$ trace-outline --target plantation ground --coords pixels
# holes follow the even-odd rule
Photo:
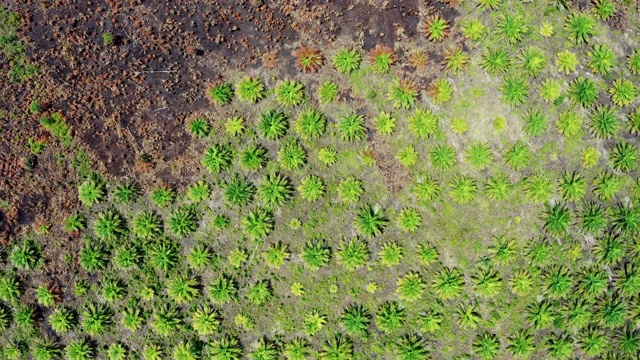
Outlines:
[[[0,158],[0,349],[5,358],[214,359],[252,358],[388,359],[634,358],[640,355],[638,237],[640,226],[638,167],[640,42],[636,2],[479,1],[423,3],[407,1],[306,4],[295,1],[185,2],[167,7],[143,2],[7,3],[0,14],[2,75]],[[253,92],[241,90],[248,80],[263,87]],[[340,57],[350,57],[354,68],[341,68]]]

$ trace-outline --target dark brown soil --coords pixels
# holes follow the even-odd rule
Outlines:
[[[135,0],[57,0],[46,2],[26,0],[5,2],[5,6],[20,15],[22,22],[20,35],[27,44],[28,58],[41,69],[36,78],[24,83],[12,83],[5,77],[0,78],[0,111],[4,114],[0,143],[0,246],[8,243],[11,238],[32,229],[36,218],[58,224],[77,207],[77,169],[67,165],[79,150],[88,153],[92,168],[109,177],[135,179],[144,185],[166,183],[181,187],[184,180],[172,175],[167,163],[184,155],[189,144],[184,120],[209,106],[205,94],[206,84],[224,77],[230,70],[261,67],[263,53],[275,51],[280,58],[277,71],[284,75],[297,72],[291,52],[302,43],[323,49],[339,39],[363,44],[366,51],[378,44],[392,45],[418,35],[420,0],[397,0],[371,5],[370,1],[239,1],[186,0],[166,2]],[[73,130],[74,146],[63,148],[39,125],[38,118],[59,111]],[[408,178],[382,147],[373,150],[387,185],[395,192]],[[26,142],[30,138],[46,140],[48,149],[39,159],[35,169],[25,169],[25,158],[32,156]],[[54,225],[52,235],[63,240],[50,253],[75,247],[77,242]],[[453,22],[458,13],[439,3],[433,5]],[[36,114],[29,113],[29,104],[36,99],[42,110]],[[154,166],[141,166],[141,156],[150,157]],[[0,68],[5,74],[11,65],[0,60]],[[113,42],[105,45],[103,33],[112,35]],[[436,61],[438,54],[429,54]]]

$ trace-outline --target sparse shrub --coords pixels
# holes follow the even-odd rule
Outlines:
[[[144,319],[142,315],[141,310],[137,307],[129,307],[123,310],[121,321],[122,326],[129,331],[134,332],[138,330],[142,326]]]
[[[532,290],[535,282],[533,276],[529,270],[525,269],[516,269],[511,275],[509,282],[509,286],[514,294],[518,296],[525,296],[529,294]]]
[[[565,201],[576,201],[582,199],[586,193],[587,189],[586,181],[583,176],[576,172],[565,172],[560,183],[560,191]]]
[[[388,98],[393,104],[393,108],[399,108],[408,109],[415,105],[416,99],[419,95],[418,85],[413,80],[406,78],[395,78],[390,85],[389,89]]]
[[[593,6],[594,16],[599,19],[606,21],[610,19],[615,15],[616,11],[616,3],[612,0],[594,0],[593,2],[594,8]]]
[[[368,61],[371,68],[374,73],[379,74],[384,74],[389,72],[391,65],[395,63],[396,57],[392,49],[379,43],[376,47],[370,50],[368,56]]]
[[[460,304],[456,309],[456,314],[458,319],[459,325],[463,328],[469,328],[476,329],[478,324],[482,319],[480,314],[478,311],[478,307],[473,303],[468,303],[464,304]]]
[[[218,82],[209,88],[207,94],[211,103],[217,106],[223,106],[229,104],[233,98],[234,92],[231,84],[224,82]]]
[[[87,243],[84,248],[80,250],[79,257],[78,261],[81,267],[87,271],[92,272],[96,272],[105,269],[107,265],[108,259],[108,253],[100,243]]]
[[[189,187],[187,192],[187,196],[192,202],[197,203],[206,200],[210,197],[211,193],[211,188],[209,184],[203,180],[199,180]]]
[[[334,101],[339,94],[339,90],[338,85],[331,81],[327,80],[318,88],[318,96],[321,103],[330,103]]]
[[[118,343],[111,343],[107,349],[106,355],[109,360],[123,360],[127,359],[127,350],[122,344]]]
[[[256,208],[251,210],[247,216],[242,220],[242,224],[244,228],[244,232],[250,237],[254,239],[261,239],[269,235],[273,231],[274,225],[274,221],[273,216],[271,212],[265,209],[261,208]]]
[[[155,309],[151,315],[150,326],[153,332],[158,335],[164,337],[168,337],[173,335],[179,331],[182,321],[179,311],[174,307],[164,304]]]
[[[412,145],[407,145],[399,151],[400,152],[396,155],[396,159],[404,166],[407,167],[411,167],[416,165],[419,156],[415,149]]]
[[[238,286],[236,282],[231,278],[225,275],[219,275],[211,284],[208,291],[209,297],[214,303],[222,305],[226,304],[232,301],[236,300],[238,292]]]
[[[411,208],[402,209],[398,215],[397,222],[398,226],[405,232],[415,232],[422,223],[422,217],[418,210]]]
[[[585,232],[590,233],[597,233],[601,231],[607,223],[607,219],[604,211],[602,207],[598,204],[594,202],[587,202],[582,206],[582,210],[578,217],[579,217],[579,222]]]
[[[321,331],[324,326],[327,322],[327,316],[316,309],[314,309],[304,318],[303,323],[305,329],[305,333],[309,336],[312,336],[316,334]]]
[[[359,209],[355,219],[354,224],[360,234],[370,237],[374,237],[380,235],[386,227],[389,219],[384,214],[384,210],[367,204]]]
[[[550,298],[565,298],[571,290],[573,285],[572,274],[563,265],[553,265],[544,271],[544,285]]]
[[[617,175],[607,172],[601,172],[594,180],[594,186],[593,193],[598,196],[599,199],[604,202],[608,201],[614,198],[617,193],[622,189],[623,183],[621,178]]]
[[[500,350],[500,343],[497,336],[495,334],[487,332],[482,332],[476,336],[472,344],[473,349],[475,353],[479,358],[483,360],[487,360],[494,359],[498,354]]]
[[[352,271],[365,265],[369,261],[371,253],[366,242],[363,240],[356,237],[348,241],[343,239],[340,243],[336,255],[338,262],[344,266],[347,270]]]
[[[434,276],[432,282],[432,288],[435,294],[440,298],[444,300],[453,299],[461,295],[464,285],[464,278],[462,272],[456,268],[445,267],[437,272]]]
[[[601,328],[594,324],[592,324],[581,330],[578,335],[577,340],[578,345],[582,351],[584,351],[586,355],[591,356],[596,356],[602,354],[608,346],[609,342]]]
[[[245,122],[244,118],[238,116],[234,116],[227,119],[224,125],[225,127],[225,132],[230,135],[234,137],[243,135],[246,131]]]
[[[294,125],[295,131],[305,139],[317,139],[325,132],[327,120],[324,114],[312,108],[308,108],[301,111],[298,116]]]
[[[145,211],[140,213],[133,219],[132,224],[132,231],[134,235],[142,239],[148,239],[153,238],[162,234],[162,226],[160,217],[154,213],[150,211]]]
[[[163,208],[167,206],[172,203],[175,199],[176,195],[175,190],[169,187],[165,186],[159,188],[152,191],[150,195],[151,200],[155,206]]]
[[[361,181],[350,176],[340,181],[337,188],[338,194],[339,199],[344,202],[351,203],[356,203],[364,192],[364,190],[362,187]]]
[[[212,360],[239,360],[242,358],[243,354],[242,346],[237,338],[226,334],[224,334],[221,338],[213,340],[210,344],[209,351]]]
[[[290,107],[300,105],[305,98],[304,89],[304,85],[296,80],[284,80],[277,85],[275,89],[276,99],[278,103],[283,106]]]
[[[435,178],[428,175],[420,175],[415,177],[412,188],[412,191],[419,202],[428,203],[436,199],[442,192],[442,188]]]
[[[511,61],[509,53],[505,49],[501,47],[494,48],[489,48],[482,56],[482,61],[481,65],[489,74],[496,75],[504,73],[508,71],[511,67]]]
[[[520,171],[527,167],[532,157],[531,151],[529,146],[522,142],[523,141],[517,140],[508,150],[504,155],[504,159],[506,164],[511,168],[516,171]]]
[[[456,203],[461,204],[467,204],[474,199],[478,189],[477,182],[476,180],[468,176],[462,175],[457,175],[449,184],[449,194]]]
[[[552,206],[547,206],[547,207],[542,217],[545,223],[543,228],[552,235],[558,236],[565,234],[570,224],[571,218],[570,211],[566,204],[558,203]]]
[[[545,203],[549,201],[554,192],[553,184],[551,180],[547,175],[543,173],[538,173],[540,174],[535,174],[523,179],[523,188],[525,196],[527,199],[535,203]]]
[[[64,350],[65,356],[68,360],[88,360],[93,359],[96,353],[94,348],[88,339],[80,339],[78,340],[73,340],[68,343]]]
[[[78,187],[78,197],[81,203],[86,206],[89,207],[100,202],[104,200],[106,196],[106,192],[104,184],[102,181],[93,179],[88,179],[81,183]]]
[[[233,150],[229,144],[224,144],[214,143],[207,148],[201,162],[204,167],[212,174],[216,174],[228,169],[231,165],[233,158]]]
[[[347,115],[339,117],[339,121],[336,125],[338,130],[340,134],[341,139],[345,141],[350,141],[363,140],[367,132],[365,125],[364,116],[354,113],[352,113]]]
[[[173,210],[168,219],[167,222],[168,229],[175,235],[181,237],[191,234],[197,230],[198,226],[198,218],[197,213],[195,207],[191,206],[184,206]]]
[[[307,157],[306,152],[303,146],[302,147],[296,139],[292,138],[285,142],[278,152],[278,160],[282,168],[286,170],[297,170],[307,163],[306,162]]]
[[[203,138],[208,136],[211,131],[211,127],[208,122],[205,118],[195,118],[188,123],[187,128],[190,134],[195,137],[199,138]]]
[[[311,350],[311,346],[307,339],[300,338],[295,338],[285,344],[283,350],[283,354],[286,359],[291,360],[303,360],[310,356]]]
[[[110,309],[104,305],[91,303],[86,306],[86,309],[82,311],[80,321],[81,326],[86,333],[92,336],[103,334],[110,326],[112,322],[112,313]]]
[[[318,160],[323,164],[327,166],[329,166],[335,164],[337,156],[337,151],[334,149],[330,147],[325,147],[327,148],[322,148],[318,150]]]
[[[366,334],[372,318],[371,314],[368,309],[361,305],[357,304],[351,304],[344,310],[340,318],[342,325],[347,333],[353,335],[362,336]]]
[[[161,239],[147,245],[146,251],[147,261],[150,266],[166,272],[178,264],[179,260],[178,245],[167,239]]]
[[[492,297],[496,295],[501,291],[502,285],[502,279],[498,273],[492,267],[488,266],[481,266],[476,269],[471,278],[473,283],[475,292],[482,296],[487,297]]]
[[[513,356],[521,358],[526,358],[532,354],[535,349],[535,345],[534,338],[530,331],[526,329],[518,329],[507,338],[507,345],[506,347]]]
[[[444,78],[439,78],[441,79],[434,80],[429,86],[427,91],[428,95],[432,98],[435,104],[443,104],[450,100],[451,100],[454,91],[452,86],[448,79]]]
[[[395,352],[398,360],[424,360],[428,359],[429,352],[426,347],[424,342],[416,333],[414,333],[404,335],[396,342],[395,347]]]
[[[462,21],[461,25],[461,31],[464,35],[466,37],[470,40],[474,41],[478,41],[482,39],[486,33],[487,28],[485,27],[479,19],[473,18],[471,19],[467,19]]]
[[[544,56],[540,49],[536,47],[527,47],[519,54],[518,59],[522,68],[528,75],[532,77],[536,77],[546,68],[547,64],[547,60]]]
[[[322,54],[318,49],[308,46],[301,46],[293,52],[293,56],[297,59],[295,65],[298,69],[304,73],[316,73],[320,67],[324,65],[324,58]]]
[[[430,109],[424,110],[420,109],[416,109],[413,115],[406,119],[410,130],[417,138],[421,139],[425,139],[435,135],[438,129],[438,118]]]
[[[474,169],[481,170],[485,168],[491,164],[493,160],[493,156],[489,147],[487,143],[483,142],[477,142],[475,143],[471,143],[467,148],[465,152],[465,157],[467,161],[471,163],[471,164]]]
[[[553,304],[548,300],[544,300],[540,301],[536,301],[528,305],[526,311],[527,311],[526,318],[528,322],[532,325],[534,329],[545,329],[551,327],[556,316]]]
[[[608,75],[617,62],[615,52],[609,47],[605,45],[595,45],[592,50],[588,53],[589,61],[588,65],[594,73],[605,75]]]
[[[484,186],[484,193],[491,199],[495,201],[501,201],[507,199],[513,186],[507,177],[501,173],[496,174],[496,175],[488,177],[486,182]]]
[[[246,170],[250,171],[255,172],[261,169],[266,165],[267,161],[267,151],[260,145],[253,144],[246,147],[240,154],[240,165]]]
[[[427,38],[432,41],[442,42],[448,34],[448,30],[450,26],[447,20],[442,17],[438,14],[436,14],[426,19],[424,24],[422,30]]]
[[[496,26],[498,33],[505,37],[509,42],[513,44],[522,41],[529,32],[529,30],[523,17],[519,14],[515,14],[508,12],[505,14],[499,14],[497,21]]]
[[[301,252],[300,256],[304,262],[307,267],[313,271],[317,270],[326,265],[327,265],[331,257],[331,251],[324,241],[318,240],[312,240],[306,242]]]
[[[268,280],[258,280],[254,285],[250,287],[247,293],[247,298],[252,304],[260,306],[270,299],[273,290]]]
[[[325,191],[325,185],[323,180],[319,177],[315,175],[309,175],[300,181],[300,185],[298,187],[298,191],[301,197],[309,202],[313,202],[318,200],[324,195]]]
[[[396,288],[395,292],[398,296],[399,299],[410,302],[414,302],[421,298],[426,288],[426,285],[419,274],[415,272],[409,272],[404,276],[397,279],[396,284]]]
[[[501,91],[503,101],[507,104],[513,106],[524,103],[527,99],[529,95],[529,85],[526,79],[522,77],[511,76],[504,79],[502,84],[499,90]]]
[[[240,206],[244,206],[248,204],[252,200],[256,190],[255,186],[248,180],[242,176],[235,173],[228,182],[224,185],[224,192],[225,198],[228,203],[232,205]]]
[[[568,39],[573,41],[577,44],[588,43],[591,37],[595,35],[597,22],[591,15],[578,12],[572,12],[565,20],[564,30],[568,33]]]
[[[25,239],[22,243],[14,245],[9,257],[11,264],[18,269],[31,270],[39,266],[41,262],[41,246],[32,239]]]
[[[277,173],[273,173],[265,176],[262,182],[258,187],[257,191],[259,197],[265,206],[270,208],[274,208],[282,206],[287,201],[291,198],[293,190],[289,179],[284,176]]]
[[[636,87],[633,82],[627,79],[615,79],[612,85],[608,92],[609,92],[612,102],[616,105],[622,107],[631,104],[636,96]]]
[[[636,75],[640,74],[640,50],[636,50],[628,56],[627,61],[627,66],[629,70],[632,74]]]
[[[263,82],[257,78],[253,78],[247,76],[240,80],[236,86],[236,91],[239,99],[244,102],[251,103],[255,103],[260,100],[264,97],[264,93],[265,87]]]
[[[579,77],[574,80],[571,84],[568,91],[569,94],[576,103],[578,103],[584,107],[589,107],[593,105],[597,100],[598,96],[598,90],[597,86],[594,81],[589,78]]]
[[[342,74],[350,74],[359,69],[362,57],[359,51],[355,49],[344,49],[339,51],[332,59],[333,64],[338,72]]]
[[[457,160],[457,156],[453,147],[445,144],[439,144],[432,148],[429,152],[431,162],[434,167],[440,170],[446,170],[450,169],[456,165]]]
[[[614,169],[623,172],[628,172],[633,170],[636,168],[638,159],[637,148],[630,144],[626,142],[618,142],[613,149],[610,150],[609,159]]]
[[[556,55],[556,64],[558,67],[558,69],[566,74],[576,71],[576,69],[579,63],[578,59],[575,53],[571,52],[568,50],[563,50]]]
[[[404,326],[406,322],[407,317],[406,310],[400,306],[397,302],[387,301],[381,305],[375,315],[376,325],[379,329],[387,333],[390,333],[398,330]]]
[[[442,55],[443,59],[441,63],[444,67],[445,73],[450,73],[455,75],[466,68],[470,59],[469,55],[463,51],[462,47],[458,45],[459,46],[452,46],[448,47],[443,51]]]
[[[543,99],[547,102],[554,103],[560,99],[561,99],[562,91],[563,87],[561,83],[557,80],[553,79],[546,79],[541,83],[540,88],[540,94]]]
[[[120,279],[105,279],[102,284],[102,296],[104,300],[110,303],[117,301],[122,300],[126,294],[126,288]]]

